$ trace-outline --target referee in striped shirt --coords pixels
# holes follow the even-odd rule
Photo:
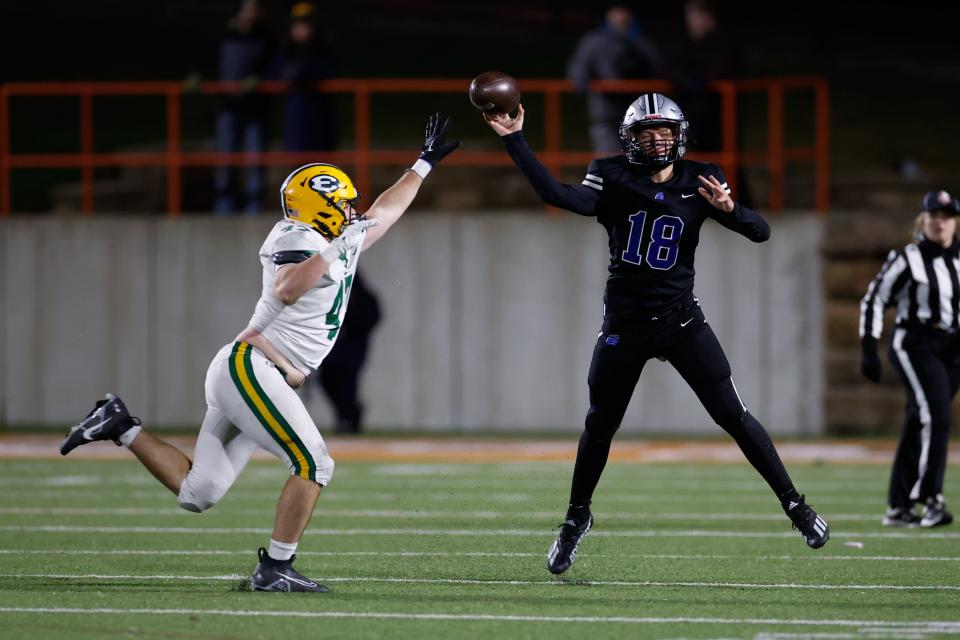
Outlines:
[[[877,351],[877,343],[882,331],[884,310],[891,305],[897,309],[890,359],[905,387],[908,399],[905,422],[893,466],[888,495],[888,509],[881,523],[886,526],[914,526],[931,527],[950,524],[954,518],[945,508],[943,493],[951,415],[950,403],[960,386],[960,243],[956,237],[960,202],[945,190],[929,192],[923,197],[921,211],[916,220],[916,240],[901,249],[891,251],[886,262],[862,300],[859,332],[862,346],[861,372],[871,381],[880,382],[881,364]],[[924,507],[919,515],[913,508],[918,502]]]

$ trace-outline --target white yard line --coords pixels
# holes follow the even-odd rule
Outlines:
[[[150,534],[167,533],[202,534],[268,534],[272,532],[271,528],[213,527],[174,527],[72,526],[54,525],[32,526],[5,525],[0,527],[0,531],[42,533],[145,533]],[[426,529],[404,528],[351,528],[337,529],[307,528],[305,535],[362,536],[396,536],[407,535],[430,536],[473,537],[505,536],[510,537],[540,537],[553,535],[549,530],[493,529]],[[590,537],[636,538],[669,537],[758,538],[795,538],[800,536],[794,531],[764,532],[707,530],[665,530],[629,530],[591,531]],[[895,539],[928,540],[937,539],[960,540],[960,532],[934,532],[917,529],[910,531],[886,532],[831,532],[832,538]]]
[[[845,627],[856,627],[872,629],[920,629],[927,633],[960,631],[960,621],[931,621],[927,620],[909,621],[850,620],[846,619],[831,620],[817,619],[676,617],[582,616],[542,616],[444,613],[440,612],[419,613],[325,611],[288,610],[284,611],[246,610],[129,608],[4,607],[0,607],[0,613],[109,614],[194,615],[203,616],[293,618],[340,618],[416,620],[542,622],[577,623],[666,624],[713,624],[778,626]]]
[[[580,557],[603,558],[623,558],[665,560],[757,560],[800,561],[806,563],[813,561],[943,562],[960,562],[960,556],[877,556],[806,554],[801,556],[791,555],[686,554],[625,554],[583,553]],[[70,555],[85,556],[243,556],[254,555],[251,549],[234,550],[215,549],[207,550],[196,550],[109,549],[105,550],[87,549],[83,550],[45,549],[0,549],[0,555]],[[397,551],[393,552],[371,551],[298,551],[298,557],[406,557],[410,558],[457,557],[499,557],[503,558],[526,557],[541,558],[545,553],[509,552],[453,552]]]
[[[405,584],[484,585],[543,586],[597,586],[674,588],[681,587],[704,588],[832,590],[925,591],[960,591],[960,585],[855,584],[851,585],[790,583],[753,583],[693,581],[584,581],[569,582],[560,580],[485,580],[463,579],[429,579],[351,576],[323,576],[321,580],[327,582],[363,582]],[[0,578],[28,579],[109,580],[226,581],[242,580],[246,577],[234,574],[226,575],[179,575],[157,574],[147,575],[125,574],[53,574],[0,573]]]
[[[473,511],[443,510],[425,510],[327,509],[320,507],[315,512],[314,516],[405,519],[440,518],[507,519],[520,520],[561,518],[558,511],[539,511],[519,513],[512,511],[477,510]],[[111,507],[0,507],[0,514],[37,515],[133,515],[180,516],[195,517],[194,513],[179,508]],[[711,514],[693,513],[630,512],[602,514],[602,520],[624,521],[641,520],[704,521],[760,521],[783,522],[786,517],[781,513],[754,514],[732,513]],[[830,513],[830,521],[879,522],[881,517],[877,515]],[[242,515],[263,514],[263,509],[232,509],[231,513]]]

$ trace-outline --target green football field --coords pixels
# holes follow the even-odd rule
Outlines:
[[[0,637],[5,638],[535,638],[960,638],[960,529],[955,525],[932,530],[891,530],[879,526],[889,469],[876,465],[789,465],[798,487],[830,524],[833,538],[821,551],[808,550],[764,485],[747,464],[609,464],[594,501],[595,529],[584,539],[576,565],[560,579],[545,570],[545,555],[565,506],[571,463],[429,464],[341,462],[302,542],[297,568],[333,588],[329,594],[263,594],[241,590],[256,561],[256,548],[268,542],[276,496],[285,479],[285,469],[275,462],[254,461],[221,504],[201,516],[180,510],[172,496],[131,460],[0,460]],[[960,468],[948,469],[947,497],[960,495]]]

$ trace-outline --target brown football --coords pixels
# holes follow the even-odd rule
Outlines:
[[[481,74],[472,80],[469,91],[469,97],[472,104],[478,109],[486,113],[497,114],[513,112],[519,104],[521,95],[517,81],[512,77],[502,72],[496,71],[490,71]]]

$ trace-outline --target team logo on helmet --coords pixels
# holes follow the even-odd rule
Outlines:
[[[310,188],[319,193],[328,194],[340,189],[341,183],[339,179],[334,176],[324,174],[311,177],[309,184]]]
[[[950,205],[952,200],[951,195],[947,192],[943,190],[938,192],[937,197],[938,202],[943,205]]]

